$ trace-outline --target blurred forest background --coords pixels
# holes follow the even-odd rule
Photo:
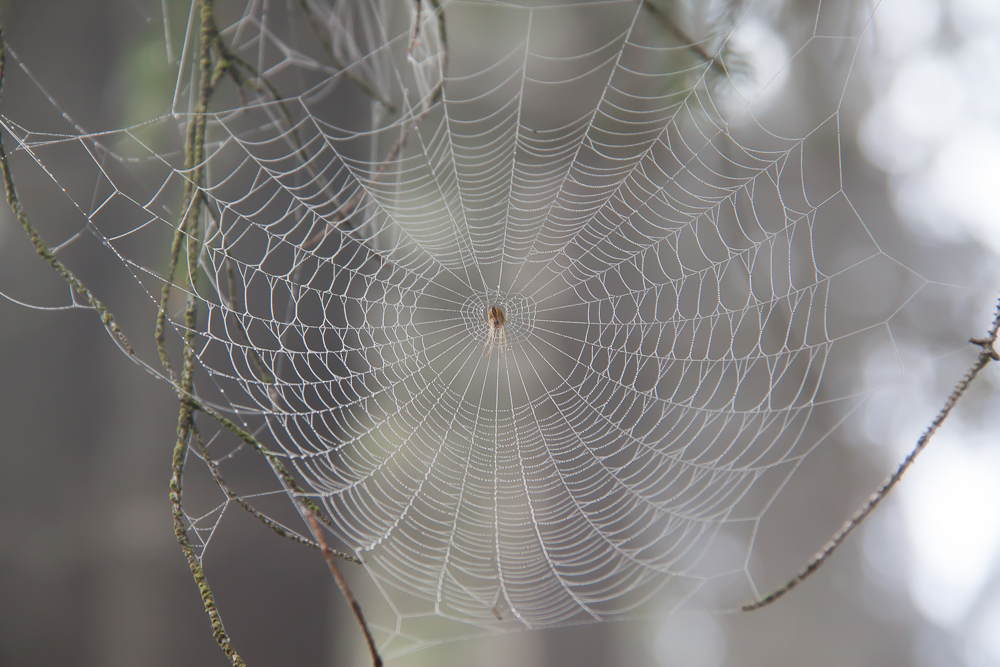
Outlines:
[[[114,667],[227,664],[213,638],[195,585],[172,533],[167,488],[177,409],[173,390],[124,357],[90,310],[37,310],[0,298],[0,618],[0,664],[22,667],[60,664]],[[977,352],[966,340],[984,333],[1000,286],[998,196],[1000,149],[1000,16],[991,3],[953,0],[886,1],[843,104],[840,148],[845,188],[889,254],[914,273],[957,288],[933,290],[895,331],[906,373],[810,455],[764,518],[770,536],[754,548],[755,573],[774,586],[798,570],[897,464]],[[521,633],[427,649],[392,665],[698,666],[851,665],[1000,665],[1000,447],[996,368],[992,368],[897,493],[812,579],[772,607],[746,614],[692,616]],[[163,57],[163,16],[153,4],[124,0],[5,2],[2,12],[5,39],[43,87],[87,131],[121,128],[167,110],[176,75]],[[228,631],[247,664],[365,665],[363,640],[317,553],[276,537],[247,516],[234,515],[221,525],[205,565]],[[65,284],[37,257],[7,208],[0,212],[0,292],[31,305],[56,306],[67,303]],[[86,263],[87,245],[72,245],[63,258],[101,299],[111,303],[126,332],[152,332],[147,301],[120,265]],[[54,244],[80,231],[80,220],[43,171],[22,158],[13,172],[26,210]],[[2,91],[4,119],[39,119],[57,113],[26,81],[11,78]],[[764,3],[777,25],[815,15],[814,2]],[[786,87],[805,86],[804,98],[840,95],[798,69]],[[856,368],[837,369],[836,378],[867,377],[871,384],[887,371],[861,357]],[[188,4],[163,1],[178,31],[187,19]],[[841,1],[845,13],[871,13],[869,3]]]

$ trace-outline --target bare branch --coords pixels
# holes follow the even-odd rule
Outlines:
[[[316,517],[310,509],[303,505],[301,509],[304,517],[307,521],[313,536],[320,546],[328,566],[337,584],[352,610],[363,631],[369,649],[371,654],[374,667],[382,667],[383,663],[363,614],[361,607],[354,597],[346,581],[343,577],[333,558],[337,554],[327,546],[324,539]]]
[[[320,549],[319,545],[280,524],[257,510],[241,496],[232,491],[219,472],[218,467],[204,443],[196,426],[193,431],[196,443],[202,459],[206,464],[214,480],[229,500],[236,502],[246,511],[272,530],[276,534],[296,542],[315,549]]]
[[[1000,361],[1000,355],[995,348],[1000,324],[1000,304],[999,302],[994,320],[985,338],[973,338],[969,341],[982,348],[978,358],[958,383],[935,418],[918,440],[914,448],[899,466],[854,514],[810,560],[800,572],[783,585],[758,601],[744,605],[742,611],[751,611],[770,605],[801,583],[821,567],[854,529],[858,527],[895,486],[948,417],[973,380],[992,361]]]
[[[373,85],[358,76],[337,57],[333,43],[326,33],[326,27],[314,13],[306,0],[299,0],[300,8],[307,17],[309,25],[329,56],[334,67],[339,70],[361,90],[380,103],[391,113],[395,111],[395,107],[379,93]]]

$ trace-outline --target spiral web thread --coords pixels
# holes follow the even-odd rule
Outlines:
[[[713,605],[726,609],[759,595],[750,572],[751,550],[762,515],[803,458],[825,435],[809,421],[819,403],[855,400],[821,393],[821,380],[838,346],[888,321],[907,295],[874,316],[829,322],[830,300],[872,261],[895,265],[879,248],[843,190],[839,169],[840,102],[803,123],[789,111],[768,126],[740,91],[748,74],[731,36],[767,12],[753,4],[734,13],[677,5],[670,13],[630,1],[532,7],[446,2],[446,36],[434,4],[364,3],[309,1],[280,14],[252,1],[222,34],[232,50],[261,73],[271,87],[221,91],[210,107],[206,228],[197,286],[175,285],[177,305],[190,296],[201,302],[199,399],[236,415],[282,457],[329,512],[338,537],[362,558],[382,601],[368,601],[383,650],[390,655],[472,633],[615,619],[677,608],[709,590]],[[162,284],[162,256],[180,216],[176,206],[186,174],[181,146],[194,65],[185,48],[171,114],[121,131],[42,134],[6,119],[20,146],[61,181],[49,151],[86,149],[99,171],[97,187],[70,195],[98,239],[118,256],[155,302]],[[817,4],[803,35],[790,34],[786,74],[800,61],[833,63],[834,90],[846,88],[862,29]],[[229,501],[189,521],[206,548]],[[489,306],[505,313],[504,342],[487,351]],[[235,455],[219,438],[207,444],[222,471]],[[183,331],[182,305],[169,311],[176,332]],[[186,44],[198,29],[193,11]]]

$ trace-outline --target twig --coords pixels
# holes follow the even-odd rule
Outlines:
[[[257,350],[251,343],[250,338],[243,321],[234,315],[234,319],[255,367],[260,381],[268,386],[268,393],[270,397],[275,380],[273,376],[267,369]],[[235,303],[236,297],[235,293],[234,276],[231,260],[227,257],[225,261],[228,286],[228,304],[231,311],[236,312]],[[272,404],[276,403],[272,396]]]
[[[194,430],[193,416],[198,410],[205,413],[265,457],[286,488],[297,497],[305,495],[293,476],[286,470],[278,457],[264,449],[254,437],[230,420],[199,402],[193,394],[193,343],[196,324],[196,300],[189,298],[185,318],[185,333],[184,348],[186,372],[179,385],[171,372],[163,335],[166,316],[166,297],[179,261],[180,248],[186,238],[188,242],[188,275],[190,283],[194,283],[197,259],[201,255],[198,247],[197,225],[202,207],[220,225],[201,186],[208,103],[219,80],[228,73],[232,76],[236,85],[241,85],[242,80],[233,65],[240,64],[222,41],[216,26],[211,8],[212,0],[204,0],[202,19],[202,58],[203,78],[195,113],[189,124],[188,133],[189,143],[186,148],[186,165],[193,170],[193,178],[186,181],[184,219],[175,233],[167,282],[160,303],[156,330],[158,350],[178,393],[183,412],[189,411],[186,427],[188,432]],[[274,380],[266,370],[255,350],[253,355],[273,400],[272,389]],[[325,525],[332,526],[332,522],[311,500],[303,500]],[[361,564],[360,560],[348,554],[333,552],[346,561]],[[220,53],[214,70],[210,67],[212,47]],[[232,290],[232,276],[229,272],[230,305],[233,310],[235,295]],[[179,451],[175,448],[175,460],[186,451],[186,444]],[[213,71],[206,86],[204,76],[209,70]],[[193,225],[193,232],[185,231]]]
[[[216,462],[212,458],[200,436],[199,430],[195,427],[193,432],[198,449],[214,480],[229,500],[236,502],[246,511],[272,530],[277,535],[315,549],[320,549],[319,545],[286,528],[257,510],[242,497],[232,491],[219,472]]]
[[[238,317],[234,317],[239,332],[253,363],[258,379],[264,384],[273,385],[275,380],[265,365],[256,348],[252,346],[248,332],[243,322]],[[227,283],[227,295],[226,302],[231,312],[237,312],[237,296],[235,290],[235,278],[231,259],[223,244],[220,249],[225,257],[224,261]],[[211,205],[205,192],[201,190],[199,195],[202,200],[203,205],[215,229],[220,231],[221,238],[221,214],[216,214]],[[220,299],[224,298],[217,280],[214,285]],[[202,249],[206,253],[210,247],[207,240]]]
[[[720,59],[712,56],[699,44],[695,41],[675,22],[659,7],[651,0],[643,0],[643,4],[676,39],[710,65],[712,69],[723,75],[727,74],[726,68]]]
[[[355,194],[342,206],[335,211],[331,220],[325,227],[303,243],[303,250],[313,250],[319,246],[339,224],[351,216],[363,200],[366,190],[359,187],[359,191]],[[412,121],[404,132],[397,140],[375,173],[371,183],[378,183],[385,171],[398,154],[409,135],[428,110],[424,110]]]
[[[201,38],[199,60],[200,80],[198,101],[186,132],[185,167],[192,173],[185,183],[183,215],[172,242],[170,262],[158,308],[155,337],[158,353],[169,378],[177,392],[180,404],[176,440],[173,448],[169,497],[171,502],[175,536],[185,556],[211,622],[214,638],[234,667],[245,667],[245,663],[233,647],[224,626],[199,558],[189,540],[182,502],[184,462],[192,436],[196,439],[217,482],[226,494],[279,534],[316,547],[307,540],[290,532],[258,512],[231,491],[221,478],[199,439],[194,422],[195,411],[202,411],[264,455],[283,483],[309,510],[314,524],[318,515],[328,527],[333,524],[310,499],[301,497],[303,492],[275,455],[265,450],[251,435],[223,416],[204,406],[194,397],[193,386],[197,316],[197,301],[192,295],[188,297],[184,315],[183,364],[180,379],[175,376],[166,348],[165,331],[167,304],[181,258],[181,249],[186,244],[187,282],[193,286],[196,280],[200,245],[198,235],[202,206],[212,214],[202,190],[208,104],[218,82],[228,73],[240,85],[232,57],[222,44],[215,24],[211,0],[200,0]],[[0,166],[8,203],[38,253],[99,315],[103,324],[120,347],[132,358],[136,355],[113,315],[93,294],[49,249],[22,209],[9,167],[8,159],[0,136]],[[332,556],[337,556],[354,563],[361,563],[361,559],[332,550],[323,543],[324,555],[333,568]],[[5,46],[0,26],[0,90],[2,86],[5,62]],[[219,57],[212,67],[212,46],[219,50]],[[348,599],[357,607],[348,590]]]
[[[212,592],[198,558],[188,539],[181,500],[184,457],[193,422],[194,403],[181,393],[181,406],[178,423],[177,439],[173,454],[170,493],[175,535],[188,562],[191,573],[200,591],[204,607],[210,618],[214,637],[234,667],[245,667],[245,663],[232,646],[217,609]],[[131,346],[117,325],[112,314],[53,254],[30,223],[22,209],[15,190],[6,155],[0,140],[0,164],[6,189],[8,202],[40,255],[97,311],[106,327],[127,354],[134,356]],[[166,354],[162,324],[165,319],[166,299],[169,295],[169,280],[160,303],[156,335],[158,351],[172,381],[177,385]],[[185,365],[181,381],[190,391],[193,365],[193,327],[185,337]],[[175,236],[175,248],[171,260],[171,277],[176,270],[187,221],[198,217],[186,209],[185,217]],[[5,51],[0,28],[0,83],[2,83]],[[197,145],[197,125],[193,121],[189,130],[190,145]],[[190,324],[194,314],[193,299],[189,299],[185,322]],[[195,247],[189,247],[188,258],[189,271],[196,256]],[[211,0],[204,0],[202,7],[203,26],[206,12],[210,15],[212,10],[206,5]],[[203,50],[202,68],[204,73],[206,62],[210,62]],[[204,143],[204,127],[202,123],[200,135],[202,147]],[[194,191],[190,181],[186,189],[189,195]],[[206,80],[203,75],[203,94]]]
[[[314,514],[309,508],[302,506],[301,510],[309,525],[311,533],[320,546],[327,564],[343,595],[350,605],[353,612],[364,633],[367,644],[371,654],[374,667],[382,667],[383,663],[379,654],[368,626],[364,618],[360,605],[353,596],[347,583],[343,577],[333,558],[335,554],[326,544],[317,520]]]
[[[303,249],[312,250],[319,246],[339,223],[350,217],[362,201],[367,191],[360,187],[358,192],[351,197],[342,207],[335,212],[331,221],[325,228],[306,241],[303,245]],[[432,107],[428,106],[411,120],[401,136],[396,141],[372,177],[372,184],[377,184],[389,166],[397,157],[409,136],[419,123],[427,114]],[[443,89],[443,78],[435,88],[431,96],[432,100],[437,99]]]
[[[209,616],[215,640],[234,667],[246,667],[245,663],[235,650],[224,627],[210,587],[200,561],[189,541],[181,502],[184,456],[191,433],[192,415],[189,402],[183,401],[178,421],[178,439],[174,449],[174,455],[172,463],[172,477],[170,483],[170,494],[175,536],[189,564],[189,568],[201,594],[204,607]]]
[[[309,25],[327,53],[334,67],[339,70],[361,90],[380,103],[391,113],[395,113],[395,107],[379,93],[375,86],[356,75],[338,58],[332,41],[325,32],[327,28],[313,12],[307,0],[299,0],[300,8],[307,17]]]
[[[170,259],[159,302],[154,335],[160,360],[171,381],[178,386],[166,348],[165,334],[167,306],[180,260],[180,252],[186,241],[188,246],[187,260],[187,283],[193,286],[196,281],[197,272],[198,242],[197,235],[203,199],[200,194],[204,171],[203,163],[206,134],[208,105],[218,81],[230,70],[232,62],[225,58],[219,58],[213,72],[212,61],[212,47],[217,31],[215,27],[211,0],[201,0],[201,40],[199,54],[200,77],[198,98],[193,114],[188,123],[185,142],[185,170],[191,171],[191,176],[184,181],[184,204],[182,218],[172,239]],[[193,340],[196,321],[196,302],[189,296],[185,314],[184,356],[186,365],[188,357],[193,357],[193,348],[187,344]],[[179,396],[191,394],[189,383],[182,377],[179,388]]]
[[[188,538],[182,499],[184,462],[194,428],[194,413],[198,404],[193,398],[193,379],[195,363],[195,339],[197,323],[197,301],[193,294],[188,297],[184,315],[183,364],[179,381],[175,379],[167,353],[164,337],[167,304],[180,258],[181,247],[187,242],[186,262],[188,283],[193,287],[196,281],[198,258],[200,254],[198,231],[202,202],[199,194],[204,175],[204,155],[208,104],[217,83],[230,67],[229,61],[221,58],[212,66],[212,39],[216,33],[211,0],[200,0],[200,40],[199,61],[200,79],[195,112],[188,124],[185,151],[185,167],[193,172],[185,182],[183,216],[172,240],[170,264],[161,294],[157,316],[155,335],[159,357],[176,389],[180,404],[176,441],[173,449],[169,497],[171,504],[175,536],[188,562],[191,573],[200,591],[204,607],[209,616],[214,638],[234,667],[245,667],[245,663],[236,651],[225,629],[201,563]]]
[[[411,56],[418,43],[420,21],[420,17],[422,10],[422,0],[414,0],[416,18],[415,18],[410,41],[407,51],[407,57]]]
[[[433,105],[443,97],[445,73],[447,68],[448,58],[446,27],[444,13],[438,0],[430,0],[436,12],[441,45],[440,80],[431,92],[429,105],[413,118],[382,161],[372,178],[372,184],[377,184],[390,164],[398,155],[409,136],[419,123],[428,113]],[[338,225],[351,216],[363,200],[366,190],[362,188],[341,207],[334,212],[332,220],[323,229],[307,240],[303,245],[303,249],[312,250],[319,246]],[[420,3],[416,3],[418,14],[410,46],[411,50],[419,37],[420,16]]]
[[[248,86],[260,95],[268,94],[277,104],[289,128],[289,135],[301,163],[308,171],[317,184],[320,192],[329,189],[332,183],[323,175],[315,172],[311,165],[312,159],[300,135],[286,100],[274,84],[251,64],[231,51],[222,39],[217,31],[212,45],[220,52],[222,59],[229,61],[234,65],[229,70],[229,74],[237,86],[242,98],[244,85]],[[331,202],[339,207],[340,203],[335,193],[331,193],[329,197]],[[379,100],[391,113],[396,110]],[[339,224],[345,216],[335,219],[335,224]],[[241,74],[239,68],[246,70],[246,78]]]
[[[430,3],[434,9],[437,17],[440,42],[440,81],[434,94],[431,99],[430,104],[433,105],[442,98],[444,90],[443,83],[448,68],[449,54],[445,15],[439,0],[430,0]]]
[[[4,184],[7,202],[28,236],[38,255],[46,261],[72,288],[76,290],[99,315],[105,327],[119,346],[130,356],[135,356],[128,340],[117,324],[112,314],[74,274],[53,254],[37,231],[30,222],[20,203],[9,167],[8,159],[0,136],[0,167]],[[2,26],[0,26],[0,91],[2,89],[5,67],[5,47]]]
[[[256,452],[264,456],[289,492],[325,525],[332,528],[334,524],[306,494],[301,488],[293,476],[286,470],[278,457],[273,453],[265,449],[254,436],[208,406],[198,403],[196,399],[190,399],[196,409],[206,414],[239,438]],[[348,554],[331,550],[334,555],[346,561],[357,564],[363,564],[363,560]]]
[[[801,583],[819,569],[854,529],[858,527],[865,519],[896,485],[939,428],[949,416],[957,402],[964,394],[972,381],[991,361],[1000,361],[1000,355],[995,348],[1000,327],[1000,304],[999,302],[994,320],[985,338],[971,338],[970,342],[982,348],[977,360],[968,370],[951,393],[935,418],[918,440],[914,448],[899,466],[840,529],[831,538],[820,551],[815,554],[801,571],[786,583],[760,600],[743,606],[742,611],[751,611],[770,605]]]

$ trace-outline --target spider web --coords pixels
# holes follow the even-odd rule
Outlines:
[[[456,636],[639,616],[702,603],[725,609],[759,596],[749,565],[760,520],[800,462],[831,430],[812,419],[823,403],[851,409],[861,397],[826,388],[824,375],[918,291],[901,289],[874,309],[831,321],[831,304],[850,300],[874,265],[907,272],[884,253],[844,191],[840,157],[842,102],[865,25],[818,4],[782,35],[788,55],[765,81],[739,39],[772,19],[768,5],[649,5],[632,1],[529,6],[467,2],[402,4],[306,1],[276,13],[257,1],[236,9],[221,37],[268,85],[220,87],[209,111],[205,230],[196,285],[174,284],[169,319],[182,335],[184,300],[197,299],[203,318],[197,333],[198,399],[235,415],[281,456],[332,516],[336,536],[362,558],[381,599],[370,602],[383,651],[392,656]],[[197,14],[192,6],[170,114],[110,132],[41,133],[5,118],[20,148],[53,174],[86,218],[87,229],[122,261],[155,304],[163,283],[163,256],[181,216],[179,195],[190,172],[181,146],[197,85]],[[58,151],[83,149],[98,169],[97,179],[76,193],[58,171]],[[820,64],[833,100],[781,92],[799,65]],[[205,548],[230,502],[188,519]],[[253,454],[219,437],[207,443],[217,466]],[[493,305],[504,312],[503,340],[489,348],[486,312]],[[245,499],[285,497],[273,488]]]

